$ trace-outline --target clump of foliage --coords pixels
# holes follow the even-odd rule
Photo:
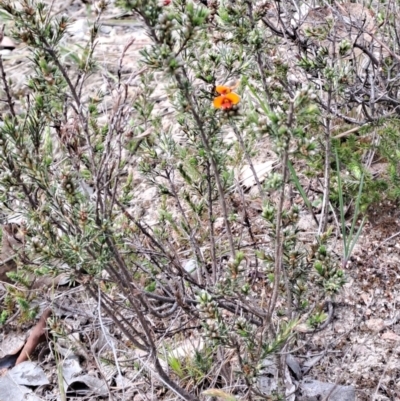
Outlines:
[[[345,215],[344,205],[350,205],[355,198],[362,214],[386,187],[395,198],[398,194],[397,153],[388,151],[398,141],[397,118],[398,59],[393,55],[397,45],[393,40],[391,53],[370,50],[351,36],[340,40],[337,52],[329,45],[329,29],[323,32],[292,26],[299,12],[280,2],[237,2],[208,0],[208,6],[190,1],[118,0],[118,5],[140,18],[152,44],[141,51],[139,88],[132,97],[119,69],[109,93],[86,93],[87,78],[100,70],[96,60],[96,40],[106,1],[97,2],[98,18],[91,30],[90,43],[65,58],[60,47],[69,23],[65,17],[52,17],[44,3],[27,0],[18,2],[0,1],[0,7],[14,23],[13,36],[26,44],[31,53],[32,73],[26,82],[30,96],[15,102],[13,88],[4,75],[4,62],[0,63],[8,109],[0,130],[0,206],[5,216],[20,215],[25,227],[24,245],[20,250],[21,269],[43,275],[69,274],[71,283],[79,283],[113,321],[132,348],[147,352],[154,374],[165,388],[186,400],[195,400],[211,385],[230,388],[232,378],[239,384],[234,392],[250,400],[262,395],[257,379],[267,358],[279,358],[279,350],[297,346],[296,325],[307,320],[310,332],[327,318],[324,308],[346,282],[340,261],[328,244],[333,230],[347,230],[345,222],[336,228],[328,225],[329,212]],[[188,337],[203,338],[207,346],[198,350],[191,364],[162,354],[163,345]],[[162,76],[173,114],[164,116],[156,106],[154,75]],[[389,162],[389,176],[375,179],[368,170],[373,157],[385,157]],[[315,232],[307,243],[301,238],[298,223],[303,212],[315,223]],[[255,191],[245,192],[236,175],[246,165],[253,174]],[[150,204],[145,202],[136,189],[138,177],[158,194]],[[256,161],[274,158],[275,167],[264,180],[260,179]],[[230,358],[225,367],[233,374],[221,377],[218,360],[229,353]],[[381,34],[386,40],[396,28],[395,21],[387,21]],[[26,313],[33,313],[19,292],[17,302]],[[112,93],[113,108],[102,115]],[[9,311],[1,313],[1,322],[5,324]],[[305,190],[305,181],[318,196]],[[361,36],[366,26],[355,26]],[[260,205],[251,212],[252,201]],[[286,392],[282,384],[279,390],[281,396]],[[165,369],[165,358],[172,369]],[[359,140],[369,135],[372,141]]]

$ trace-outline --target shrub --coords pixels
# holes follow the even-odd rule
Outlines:
[[[249,397],[261,394],[257,380],[266,358],[278,358],[284,345],[288,351],[297,342],[296,325],[308,321],[310,332],[328,317],[323,310],[346,281],[339,261],[328,242],[333,231],[348,228],[328,226],[330,209],[345,215],[344,207],[355,199],[362,214],[385,187],[394,197],[398,194],[397,153],[388,150],[397,142],[398,44],[394,38],[395,21],[388,19],[381,30],[367,8],[321,8],[325,16],[320,29],[313,10],[295,10],[281,2],[234,2],[209,0],[208,7],[188,1],[120,0],[117,4],[139,16],[153,44],[142,50],[138,87],[132,97],[128,91],[130,82],[121,76],[124,54],[107,93],[87,91],[87,79],[102,71],[96,59],[96,41],[106,1],[97,2],[98,14],[87,46],[64,56],[61,45],[70,21],[63,17],[52,17],[44,3],[25,0],[19,3],[0,0],[0,7],[13,23],[12,35],[29,47],[32,71],[26,82],[29,96],[20,99],[5,75],[3,60],[0,64],[8,110],[0,130],[1,161],[0,200],[4,216],[20,215],[24,239],[18,261],[24,275],[13,273],[11,277],[26,286],[27,273],[55,276],[67,272],[71,283],[80,283],[134,348],[148,353],[153,371],[162,385],[185,400],[196,400],[208,386],[227,387],[237,383],[233,393]],[[189,338],[203,338],[207,346],[194,354],[192,363],[163,355],[161,348]],[[380,155],[389,161],[390,176],[377,179],[370,174],[367,164]],[[315,223],[315,232],[304,241],[297,223],[304,214]],[[167,96],[171,113],[162,114],[155,98],[161,95],[155,81],[162,82],[162,93]],[[142,181],[157,194],[150,200],[142,195]],[[243,188],[243,171],[249,171],[254,188]],[[260,163],[272,160],[266,175],[260,171]],[[18,292],[18,304],[30,309]],[[307,184],[319,195],[315,196],[305,189]],[[164,362],[174,363],[168,371]],[[226,368],[235,375],[223,375]],[[281,382],[278,393],[285,393]]]

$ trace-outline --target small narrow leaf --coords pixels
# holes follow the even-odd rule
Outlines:
[[[209,395],[214,397],[218,397],[223,400],[230,401],[237,401],[236,397],[233,396],[221,390],[217,389],[209,389],[205,391],[204,390],[203,395]]]

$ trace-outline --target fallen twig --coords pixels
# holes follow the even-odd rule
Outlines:
[[[47,319],[52,313],[51,309],[46,309],[40,318],[38,323],[34,327],[21,352],[15,364],[16,365],[29,359],[31,355],[36,348],[38,344],[45,341],[47,337],[46,327],[46,323]]]

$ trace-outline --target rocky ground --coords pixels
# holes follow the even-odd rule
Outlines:
[[[400,400],[400,313],[397,309],[400,305],[400,277],[399,272],[400,250],[400,212],[397,204],[385,202],[376,206],[369,212],[368,221],[346,270],[348,281],[344,289],[335,302],[332,322],[323,330],[311,335],[300,334],[302,346],[294,355],[300,363],[311,359],[315,362],[307,374],[310,378],[340,385],[351,385],[355,387],[358,400]],[[54,298],[47,294],[37,301],[43,309],[50,304],[56,312],[63,315],[76,341],[74,349],[60,343],[59,355],[49,355],[44,348],[38,349],[29,365],[21,372],[14,375],[35,377],[18,383],[33,386],[35,393],[30,393],[30,400],[59,400],[59,386],[64,385],[68,377],[74,384],[78,395],[81,388],[92,390],[92,395],[77,399],[87,399],[94,400],[107,395],[111,389],[115,399],[136,400],[163,399],[163,393],[155,381],[153,394],[144,393],[135,371],[129,369],[129,364],[117,368],[96,356],[101,351],[106,349],[108,357],[113,361],[113,353],[125,350],[124,340],[110,325],[110,321],[100,315],[95,303],[87,298],[80,287],[60,291]],[[102,72],[92,77],[88,88],[95,91],[100,87],[107,88],[110,71],[115,74],[122,53],[128,44],[124,58],[123,79],[128,80],[130,90],[134,91],[137,80],[139,51],[150,42],[139,22],[132,17],[122,18],[122,13],[111,4],[102,20],[102,27],[96,54]],[[88,26],[97,18],[93,6],[77,0],[67,1],[51,1],[54,13],[67,14],[73,22],[69,30],[70,37],[65,41],[65,55],[78,44],[85,45],[89,34]],[[26,91],[25,78],[30,70],[27,51],[22,44],[17,44],[16,49],[11,52],[3,50],[3,59],[7,74],[22,94]],[[0,329],[0,357],[11,354],[24,343],[31,327],[16,327],[12,323],[6,327]],[[137,177],[137,187],[143,200],[152,199],[154,193]],[[3,391],[11,386],[9,382],[4,382],[0,387],[0,397],[3,401],[23,399],[21,393],[9,393],[8,398],[3,398]],[[161,90],[154,94],[160,98],[159,108],[164,113],[168,113],[168,106]],[[57,371],[57,362],[62,363],[64,379],[60,378]],[[162,87],[162,81],[153,84]],[[140,355],[131,355],[136,358],[145,358]],[[0,288],[0,298],[5,292]],[[270,164],[261,167],[271,168]]]

